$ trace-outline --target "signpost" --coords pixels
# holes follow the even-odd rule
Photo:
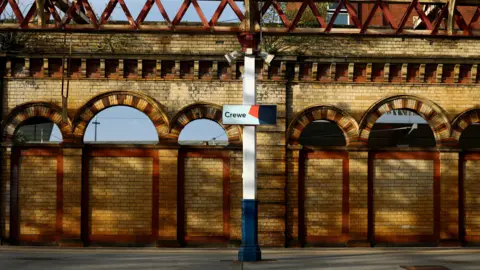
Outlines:
[[[232,125],[276,125],[276,121],[277,105],[223,105],[223,113],[222,120],[223,124]]]

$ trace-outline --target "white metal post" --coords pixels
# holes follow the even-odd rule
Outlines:
[[[256,165],[256,126],[244,126],[243,131],[243,199],[252,200],[256,200],[256,174],[257,170]],[[243,105],[256,105],[256,88],[255,65],[255,56],[250,48],[245,54],[244,67],[243,90]]]
[[[257,175],[256,160],[256,126],[244,126],[243,133],[243,189],[242,212],[242,243],[238,255],[239,261],[261,261],[261,251],[258,242],[258,202],[256,199],[256,179]],[[256,105],[256,87],[255,64],[255,55],[252,49],[247,49],[245,54],[244,65],[243,90],[243,105]]]

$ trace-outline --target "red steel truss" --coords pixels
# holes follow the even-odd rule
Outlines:
[[[322,34],[393,35],[441,35],[474,36],[480,35],[479,27],[480,11],[480,0],[322,0],[266,0],[262,1],[250,0],[251,6],[258,6],[257,2],[261,2],[261,8],[252,9],[254,28],[249,28],[257,32],[261,29],[264,33],[284,35],[291,34]],[[0,0],[0,16],[9,5],[14,14],[15,20],[5,20],[0,22],[0,30],[21,30],[77,31],[127,31],[150,32],[219,33],[239,34],[248,32],[246,20],[249,13],[244,11],[243,5],[233,0],[178,0],[183,2],[176,14],[168,14],[161,0],[146,0],[140,13],[134,17],[124,0],[110,0],[103,11],[94,11],[88,0],[75,0],[69,5],[68,0],[44,0],[44,17],[41,24],[37,14],[43,14],[37,11],[37,3],[33,0],[27,0],[30,8],[22,12],[19,7],[16,0]],[[338,3],[337,8],[330,13],[330,20],[322,16],[315,3],[322,2]],[[238,23],[223,24],[218,21],[228,4],[238,18]],[[218,7],[210,19],[206,18],[199,4],[200,1],[218,2]],[[259,27],[260,18],[264,18],[269,8],[275,12],[279,19],[275,22]],[[351,25],[344,27],[337,26],[334,22],[340,12],[348,13]],[[119,4],[128,21],[113,21],[109,20],[114,9]],[[195,9],[200,19],[199,23],[188,23],[183,21],[188,9]],[[311,24],[301,24],[302,17],[308,8],[310,9],[316,21],[315,26]],[[369,4],[373,5],[368,15],[361,22],[359,10],[360,4]],[[158,12],[163,19],[162,21],[145,23],[146,16],[152,12]],[[402,4],[406,7],[402,9],[403,16],[393,15],[390,6]],[[418,21],[423,27],[407,27],[407,21],[411,19],[411,15],[418,16]],[[470,8],[472,14],[467,22],[461,10],[466,7]],[[373,18],[379,14],[384,17],[382,25],[375,24]],[[289,12],[295,14],[289,18],[282,2],[289,2],[290,6]],[[64,7],[63,12],[59,12],[60,1]],[[136,0],[128,3],[138,2],[142,0]],[[394,19],[399,16],[402,20]],[[296,1],[297,5],[290,5]]]

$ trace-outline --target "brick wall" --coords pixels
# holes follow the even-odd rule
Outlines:
[[[159,238],[162,240],[170,240],[176,242],[177,234],[177,173],[178,169],[177,165],[178,157],[178,150],[171,150],[167,149],[165,150],[159,150],[160,185],[159,190]]]
[[[151,235],[152,221],[152,162],[151,158],[132,157],[93,157],[90,161],[90,173],[89,177],[90,185],[90,197],[91,231],[91,235],[119,235],[128,236]]]
[[[458,239],[458,217],[459,213],[458,202],[459,198],[458,194],[459,164],[459,153],[440,153],[440,171],[441,201],[441,239]]]
[[[20,235],[40,235],[44,236],[56,234],[57,198],[57,157],[25,156],[21,158],[20,168],[19,191],[20,219]]]
[[[465,193],[465,226],[466,236],[480,236],[480,187],[479,183],[480,167],[480,160],[467,160],[465,163],[465,177],[464,181]]]
[[[349,189],[350,195],[349,199],[350,227],[350,234],[353,240],[364,240],[366,239],[368,224],[368,219],[364,217],[368,216],[368,152],[351,152],[349,155]]]
[[[398,236],[419,235],[433,235],[433,217],[434,210],[433,189],[433,170],[434,162],[430,160],[410,160],[384,159],[374,161],[375,170],[374,187],[375,234],[384,236],[394,235]]]
[[[192,158],[185,158],[185,223],[186,236],[223,236],[223,160],[210,158]]]
[[[0,230],[1,228],[0,234],[2,238],[8,238],[10,234],[10,161],[11,149],[6,149],[0,153],[2,153],[2,170],[1,177],[2,175],[1,195],[2,193],[1,200],[1,205]]]
[[[81,225],[81,186],[82,164],[82,149],[64,149],[63,153],[63,216],[62,227],[64,236],[73,238],[80,239]]]
[[[306,236],[339,236],[342,232],[342,215],[343,181],[343,159],[307,159],[305,163],[305,218]]]

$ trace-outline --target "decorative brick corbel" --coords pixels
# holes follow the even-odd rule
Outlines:
[[[476,83],[478,71],[478,64],[474,64],[473,66],[472,64],[471,75],[471,83]]]
[[[211,78],[213,79],[217,79],[219,78],[218,73],[218,61],[213,61],[212,64],[212,71]]]
[[[87,63],[86,59],[81,59],[81,71],[80,69],[81,74],[81,78],[86,78],[87,70]]]
[[[425,83],[425,78],[426,68],[426,64],[420,64],[419,69],[419,76],[417,81],[421,83]]]
[[[180,60],[176,60],[175,63],[175,68],[174,77],[176,78],[180,78],[181,68],[181,64]]]
[[[317,80],[318,76],[318,64],[319,63],[315,62],[313,63],[312,64],[312,80],[315,80],[313,81]]]
[[[300,65],[299,63],[295,63],[294,72],[294,80],[296,81],[300,80]]]
[[[454,83],[459,83],[460,73],[460,64],[456,64],[454,67]]]
[[[373,64],[371,63],[367,63],[366,68],[366,80],[367,82],[371,82],[372,80],[372,76]]]
[[[140,58],[137,62],[137,77],[139,78],[143,78],[143,60],[141,59]]]
[[[238,64],[234,63],[229,67],[231,67],[230,72],[231,70],[231,79],[237,79],[237,65]]]
[[[156,67],[155,74],[157,78],[161,78],[162,62],[161,60],[157,60],[156,63]]]
[[[336,63],[331,63],[329,72],[330,78],[333,82],[334,81],[336,76]]]
[[[437,65],[436,78],[436,83],[440,83],[442,82],[443,72],[443,64],[439,64]]]
[[[348,68],[348,80],[349,82],[353,82],[354,73],[355,65],[354,63],[349,63]]]
[[[25,58],[24,61],[23,74],[23,76],[28,77],[32,76],[31,75],[30,70],[30,58]]]
[[[194,61],[193,69],[193,73],[194,79],[199,79],[199,61],[197,60],[198,61]]]
[[[47,77],[49,77],[49,63],[48,58],[44,58],[43,61],[43,69],[45,79]]]
[[[401,77],[401,82],[405,82],[407,81],[408,71],[408,63],[403,63],[405,64],[402,64],[401,74],[402,78]]]
[[[389,82],[390,80],[390,63],[385,63],[384,68],[384,82]]]
[[[124,59],[119,59],[118,73],[120,74],[120,78],[125,78],[126,76],[125,77],[124,66]]]
[[[280,64],[280,78],[281,76],[282,80],[285,80],[287,75],[286,72],[286,63],[285,61],[281,61]]]

